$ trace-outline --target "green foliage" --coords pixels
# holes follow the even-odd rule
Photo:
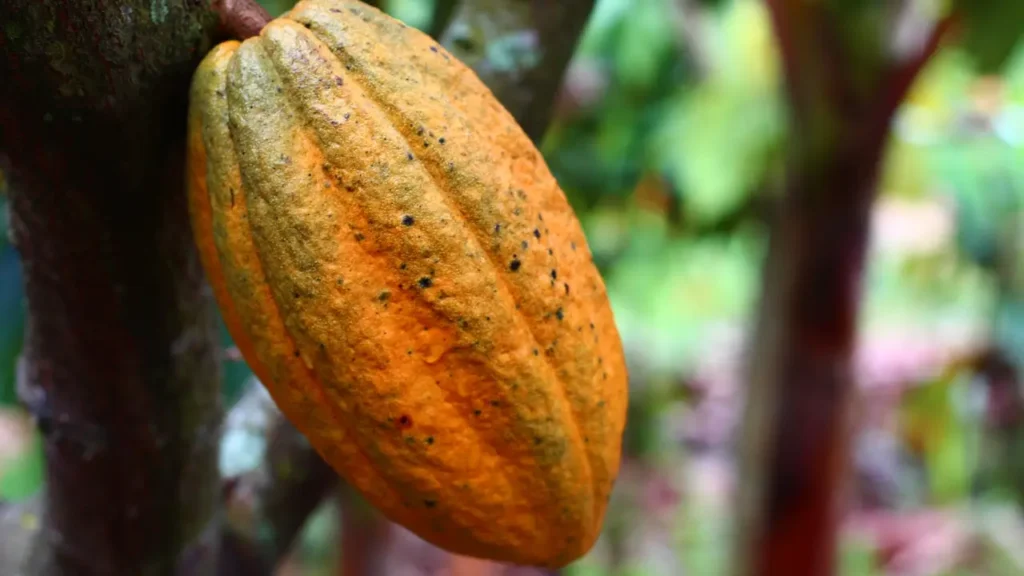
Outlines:
[[[981,73],[993,73],[999,71],[1017,48],[1024,30],[1024,3],[1015,1],[995,0],[954,0],[954,8],[963,18],[965,31],[962,45],[972,58]]]
[[[44,473],[44,460],[42,446],[42,440],[38,433],[34,433],[30,444],[23,449],[12,461],[3,463],[0,467],[0,501],[18,501],[23,500],[35,494],[39,489],[43,481]]]
[[[945,375],[932,382],[908,392],[903,400],[900,417],[902,432],[908,443],[924,463],[929,485],[931,502],[937,504],[947,504],[962,500],[969,496],[974,472],[977,468],[981,436],[981,423],[972,411],[968,396],[970,384],[964,373],[955,372]]]
[[[272,17],[276,17],[290,9],[296,2],[296,0],[258,0],[259,3],[269,12]]]

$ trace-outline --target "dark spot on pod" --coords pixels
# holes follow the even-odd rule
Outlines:
[[[407,152],[407,159],[411,161],[414,160],[414,155],[411,153],[413,152]]]
[[[542,443],[542,438],[538,437],[534,437],[534,445],[538,445]]]
[[[496,400],[493,400],[489,402],[492,407],[496,407],[500,406],[500,401]]]
[[[454,171],[455,167],[454,163],[453,162],[449,162],[447,166],[449,171]]]
[[[399,418],[397,422],[398,427],[402,429],[406,429],[410,428],[413,424],[412,418],[408,415],[402,414]]]
[[[427,277],[421,277],[418,281],[418,285],[422,288],[428,288],[432,286],[432,282],[431,278]]]
[[[364,240],[365,236],[361,233],[357,232],[355,235],[355,237],[356,241],[360,242]]]
[[[411,349],[407,349],[407,355],[409,356],[413,355],[413,350]]]
[[[591,329],[595,329],[595,326],[593,322],[592,321],[589,325]]]
[[[564,319],[564,313],[562,308],[558,308],[555,314],[559,321]]]
[[[589,443],[589,436],[585,436],[584,439],[585,443]]]
[[[491,321],[491,317],[488,315],[489,316],[485,316],[485,320],[487,321]]]
[[[230,196],[230,203],[231,207],[235,207],[235,192],[233,188],[229,188]]]
[[[494,225],[494,232],[496,233],[500,233],[501,229],[501,224],[499,223]]]
[[[442,137],[438,139],[438,142],[443,145],[446,143],[446,139],[443,137]]]
[[[351,114],[349,113],[345,113],[343,117],[344,117],[345,120],[349,120],[351,116]]]
[[[521,242],[521,248],[524,250],[528,249],[528,242],[524,240],[524,241]]]
[[[574,251],[576,251],[576,245],[574,241],[572,242],[571,243],[571,249]]]
[[[425,441],[428,445],[432,445],[434,443],[434,439],[432,436],[428,436]]]
[[[521,214],[521,210],[520,208],[516,208],[512,211],[515,216],[519,216]]]
[[[552,279],[557,279],[557,271],[556,269],[552,269],[550,273]]]
[[[597,403],[597,407],[604,407],[606,404],[607,403],[603,400],[601,400]]]
[[[409,215],[405,215],[402,219],[402,224],[406,226],[411,226],[414,224],[415,220],[413,216]]]
[[[404,262],[402,262],[399,267],[401,269],[399,270],[404,270],[407,268],[407,264]]]
[[[293,297],[297,299],[300,298],[300,295],[298,291],[293,291]]]
[[[425,132],[425,127],[421,126],[419,126],[416,134],[422,136]]]
[[[390,296],[390,291],[385,290],[381,292],[380,292],[378,296],[378,300],[382,302],[384,302],[388,300]]]
[[[549,255],[553,255],[553,249],[549,248],[548,251],[548,253]]]
[[[347,185],[345,188],[347,192],[353,192],[355,188],[351,185]]]
[[[344,279],[340,277],[338,279],[337,277],[336,284],[339,286],[343,285],[344,281]]]
[[[515,272],[519,270],[521,266],[521,261],[516,257],[514,257],[510,263],[509,267],[511,271]]]
[[[567,296],[570,292],[570,288],[568,284],[566,283],[563,284],[564,286],[565,293]]]
[[[533,355],[535,356],[539,356],[539,350],[535,348],[533,350]]]
[[[431,46],[430,49],[433,52],[437,53],[438,51],[438,47],[436,46]]]
[[[475,416],[480,416],[482,412],[480,409],[477,409],[473,411],[473,412]]]
[[[525,201],[527,198],[527,196],[524,190],[520,189],[516,190],[517,195],[520,199]]]
[[[435,500],[425,499],[424,502],[425,506],[429,508],[433,508],[436,506],[437,502]]]
[[[344,83],[343,78],[340,76],[335,76],[335,84],[338,86],[342,86]]]
[[[329,10],[331,11],[329,12],[335,13],[339,13],[343,12],[339,9],[333,8]]]
[[[538,213],[538,220],[543,221],[543,217],[542,213]]]
[[[602,379],[605,380],[607,380],[608,375],[607,372],[604,372],[602,375]]]
[[[541,235],[540,230],[535,228],[533,232],[534,237],[538,239],[540,239]]]

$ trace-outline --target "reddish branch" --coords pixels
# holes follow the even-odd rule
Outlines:
[[[271,19],[269,13],[259,4],[254,0],[213,0],[212,7],[219,17],[219,22],[223,32],[233,39],[243,40],[258,35],[262,29]]]
[[[837,531],[846,492],[853,393],[852,355],[856,340],[862,274],[879,168],[893,115],[917,74],[937,48],[950,23],[941,22],[920,54],[895,68],[879,70],[877,94],[858,93],[843,72],[853,69],[825,5],[795,0],[769,0],[769,7],[781,50],[792,108],[793,126],[787,187],[772,233],[764,278],[764,288],[749,367],[749,380],[740,499],[739,575],[827,576],[834,573]]]

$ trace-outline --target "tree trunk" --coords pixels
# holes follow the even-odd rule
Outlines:
[[[28,309],[27,329],[21,374],[21,394],[45,434],[46,484],[42,529],[32,556],[30,574],[120,575],[213,573],[218,492],[217,450],[221,418],[214,307],[193,245],[183,189],[183,157],[188,85],[195,65],[209,47],[216,21],[206,0],[83,0],[73,3],[56,0],[4,0],[0,12],[0,146],[11,160],[11,214],[14,242],[23,260]]]

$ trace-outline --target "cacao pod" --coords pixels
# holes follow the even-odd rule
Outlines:
[[[188,168],[191,219],[202,261],[229,329],[245,359],[287,417],[335,469],[385,515],[426,540],[455,553],[522,564],[561,567],[589,551],[598,536],[619,465],[627,398],[627,374],[620,340],[603,283],[574,212],[534,145],[474,73],[427,36],[358,1],[310,0],[269,23],[258,37],[220,44],[207,55],[194,76],[190,99]]]

